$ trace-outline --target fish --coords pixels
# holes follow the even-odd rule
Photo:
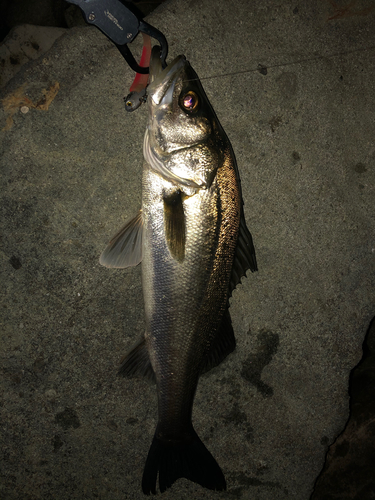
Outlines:
[[[183,55],[177,57],[163,69],[160,60],[160,47],[152,48],[149,84],[147,90],[148,121],[143,146],[142,206],[138,213],[127,221],[111,240],[100,257],[100,263],[106,267],[124,268],[141,264],[145,315],[145,333],[123,358],[119,373],[129,377],[140,375],[156,381],[158,404],[158,421],[143,471],[142,488],[145,495],[156,494],[158,480],[161,494],[179,478],[185,478],[209,489],[221,491],[226,489],[226,481],[220,466],[194,430],[192,419],[193,403],[200,375],[223,361],[235,349],[235,339],[229,311],[229,300],[234,289],[248,269],[257,271],[257,262],[252,238],[245,221],[239,173],[231,143],[223,129],[195,71]]]

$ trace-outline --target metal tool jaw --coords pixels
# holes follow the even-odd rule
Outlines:
[[[138,73],[143,74],[149,73],[149,68],[140,66],[135,60],[127,44],[133,41],[140,31],[157,40],[161,47],[161,58],[163,69],[166,65],[166,59],[168,51],[168,45],[165,36],[158,30],[141,19],[122,3],[118,0],[67,0],[69,3],[77,5],[82,11],[86,22],[95,26],[103,32],[117,47],[131,68]]]

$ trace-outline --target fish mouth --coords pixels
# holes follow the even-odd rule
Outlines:
[[[148,95],[150,96],[154,104],[159,105],[165,104],[167,105],[172,102],[175,84],[182,69],[187,63],[185,56],[182,55],[178,56],[169,64],[163,69],[162,66],[160,56],[160,46],[155,46],[152,50],[151,58],[149,67],[150,81],[147,90]]]
[[[162,151],[156,139],[156,131],[158,130],[160,117],[158,111],[163,116],[172,103],[176,83],[181,73],[188,63],[184,55],[178,56],[169,64],[163,69],[160,57],[160,46],[155,46],[152,50],[151,58],[149,68],[150,82],[147,88],[148,99],[150,103],[150,120],[145,134],[143,148],[143,154],[146,161],[152,168],[156,172],[168,181],[180,186],[186,194],[192,195],[199,190],[207,188],[203,182],[196,183],[194,180],[182,177],[172,172],[165,163],[171,155],[183,149],[189,149],[192,145],[188,147],[177,147],[168,153]]]

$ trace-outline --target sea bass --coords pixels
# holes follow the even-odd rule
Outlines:
[[[154,47],[151,58],[148,96],[149,118],[144,140],[144,159],[142,189],[142,208],[113,238],[101,256],[100,263],[109,267],[129,267],[142,262],[142,280],[146,323],[145,334],[123,359],[120,371],[129,376],[140,374],[156,379],[158,399],[158,423],[146,462],[142,482],[144,494],[156,493],[157,475],[162,493],[181,476],[212,490],[226,490],[226,483],[222,471],[193,428],[192,421],[193,402],[200,374],[219,364],[235,348],[235,339],[228,309],[231,293],[247,269],[258,270],[252,239],[245,222],[239,175],[232,147],[205,93],[197,75],[183,55],[179,56],[162,70],[159,48]]]

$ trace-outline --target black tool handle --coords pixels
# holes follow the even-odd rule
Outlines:
[[[135,14],[118,0],[68,0],[69,3],[76,4],[83,12],[87,23],[94,25],[98,28],[117,45],[121,46],[131,42],[135,38],[139,31],[139,21]]]

